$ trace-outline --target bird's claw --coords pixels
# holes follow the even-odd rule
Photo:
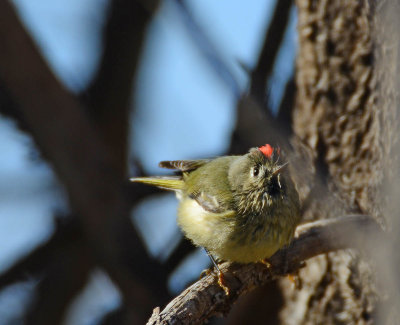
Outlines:
[[[219,286],[223,289],[227,296],[229,296],[230,291],[228,287],[226,286],[225,277],[224,279],[224,275],[220,270],[218,273],[218,282]]]
[[[210,268],[203,270],[200,274],[199,279],[201,279],[206,276],[211,275],[209,274],[214,273],[214,270],[211,268]]]

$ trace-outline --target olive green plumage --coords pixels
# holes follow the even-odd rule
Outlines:
[[[175,191],[180,201],[177,220],[179,225],[187,238],[191,239],[195,245],[205,247],[211,254],[219,259],[244,263],[255,262],[269,257],[280,248],[289,243],[292,238],[300,216],[300,207],[298,194],[290,177],[289,172],[279,160],[279,152],[268,145],[258,148],[253,148],[246,154],[242,156],[228,156],[207,160],[173,161],[160,162],[160,167],[181,170],[181,176],[132,178],[131,180]]]

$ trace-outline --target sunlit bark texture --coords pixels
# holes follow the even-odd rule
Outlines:
[[[381,66],[384,41],[375,30],[383,24],[378,13],[385,9],[372,6],[372,1],[327,1],[297,0],[299,48],[297,60],[297,98],[293,118],[294,133],[312,150],[316,182],[310,188],[305,218],[312,219],[318,216],[327,218],[337,215],[337,211],[364,213],[374,216],[381,224],[386,225],[388,220],[383,217],[387,201],[383,186],[390,180],[391,171],[388,167],[389,156],[394,158],[394,141],[390,139],[398,135],[395,119],[395,107],[390,100],[381,101],[380,87],[387,89],[388,83],[382,80]],[[375,323],[383,312],[378,306],[384,305],[383,298],[385,286],[378,289],[376,278],[377,263],[372,263],[363,255],[348,250],[311,259],[300,273],[303,281],[303,289],[298,291],[290,290],[286,282],[282,283],[287,301],[281,317],[285,324]],[[388,268],[381,266],[377,273]]]

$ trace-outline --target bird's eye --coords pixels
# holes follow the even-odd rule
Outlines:
[[[256,167],[253,167],[253,176],[255,177],[259,175],[259,171],[260,171],[258,166],[254,166]]]

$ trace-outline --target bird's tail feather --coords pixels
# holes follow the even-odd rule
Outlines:
[[[138,177],[130,178],[130,181],[134,182],[143,183],[149,185],[157,186],[157,187],[168,190],[178,191],[183,189],[184,183],[181,176],[156,176],[152,177]]]

